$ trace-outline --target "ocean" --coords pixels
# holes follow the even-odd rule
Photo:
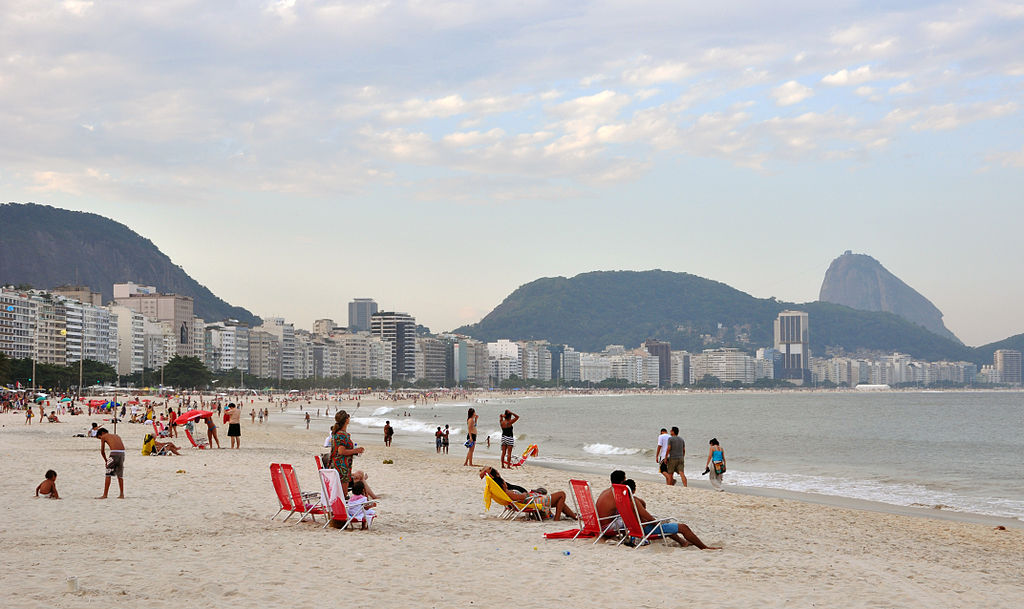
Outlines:
[[[353,433],[378,431],[388,419],[396,429],[396,445],[433,450],[433,430],[448,423],[453,428],[450,453],[462,456],[467,408],[474,407],[480,415],[481,445],[487,433],[493,438],[491,450],[479,449],[477,454],[492,459],[498,454],[498,414],[508,408],[522,417],[515,427],[517,455],[529,444],[539,444],[538,462],[602,473],[615,469],[657,475],[654,453],[659,428],[678,426],[687,448],[685,471],[689,480],[702,480],[709,439],[717,437],[725,451],[728,467],[724,484],[777,489],[874,501],[895,505],[936,508],[1024,520],[1024,398],[1023,392],[921,392],[798,392],[756,393],[743,392],[517,398],[493,398],[484,402],[440,403],[433,405],[361,408],[353,414]]]

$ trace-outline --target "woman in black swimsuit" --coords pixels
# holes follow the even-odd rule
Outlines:
[[[515,442],[513,430],[513,424],[519,420],[519,416],[507,409],[503,414],[499,415],[499,423],[501,427],[501,468],[511,468],[511,464],[512,452]]]

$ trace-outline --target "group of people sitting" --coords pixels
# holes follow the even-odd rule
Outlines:
[[[528,491],[523,487],[506,482],[495,468],[486,465],[479,472],[481,480],[487,475],[504,490],[510,499],[518,503],[539,503],[544,506],[544,515],[549,516],[555,521],[560,520],[562,515],[575,520],[577,516],[567,503],[566,492],[560,491],[549,494],[545,488],[538,488]],[[623,534],[625,527],[618,512],[612,486],[602,491],[595,502],[595,506],[599,522],[603,524],[613,521],[603,534],[607,538],[613,538]],[[659,524],[649,524],[644,527],[645,535],[660,526],[659,533],[676,542],[682,547],[692,545],[700,549],[715,550],[721,547],[706,546],[688,526],[682,523],[663,523]],[[636,482],[627,478],[625,472],[617,469],[610,476],[611,485],[624,485],[630,488],[630,495],[641,523],[650,523],[658,520],[648,510],[644,500],[636,496]]]

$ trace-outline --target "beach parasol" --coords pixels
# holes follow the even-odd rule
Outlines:
[[[202,410],[190,410],[178,416],[175,420],[175,424],[183,424],[193,420],[212,417],[213,413],[212,411]]]
[[[61,402],[67,402],[72,401],[72,399],[68,397],[64,397],[59,400]]]
[[[41,402],[45,400],[46,398],[46,396],[42,395],[40,395],[34,399],[34,402]]]

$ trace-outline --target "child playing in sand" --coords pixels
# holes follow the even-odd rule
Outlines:
[[[38,485],[35,491],[37,497],[56,499],[60,499],[60,498],[55,485],[55,481],[57,477],[57,473],[53,470],[48,470],[45,474],[45,478],[43,482]]]
[[[365,488],[363,481],[357,481],[352,484],[352,493],[349,498],[347,504],[347,509],[350,519],[356,521],[361,522],[361,529],[365,530],[376,514],[374,510],[368,507],[376,504],[369,501],[364,494]]]

